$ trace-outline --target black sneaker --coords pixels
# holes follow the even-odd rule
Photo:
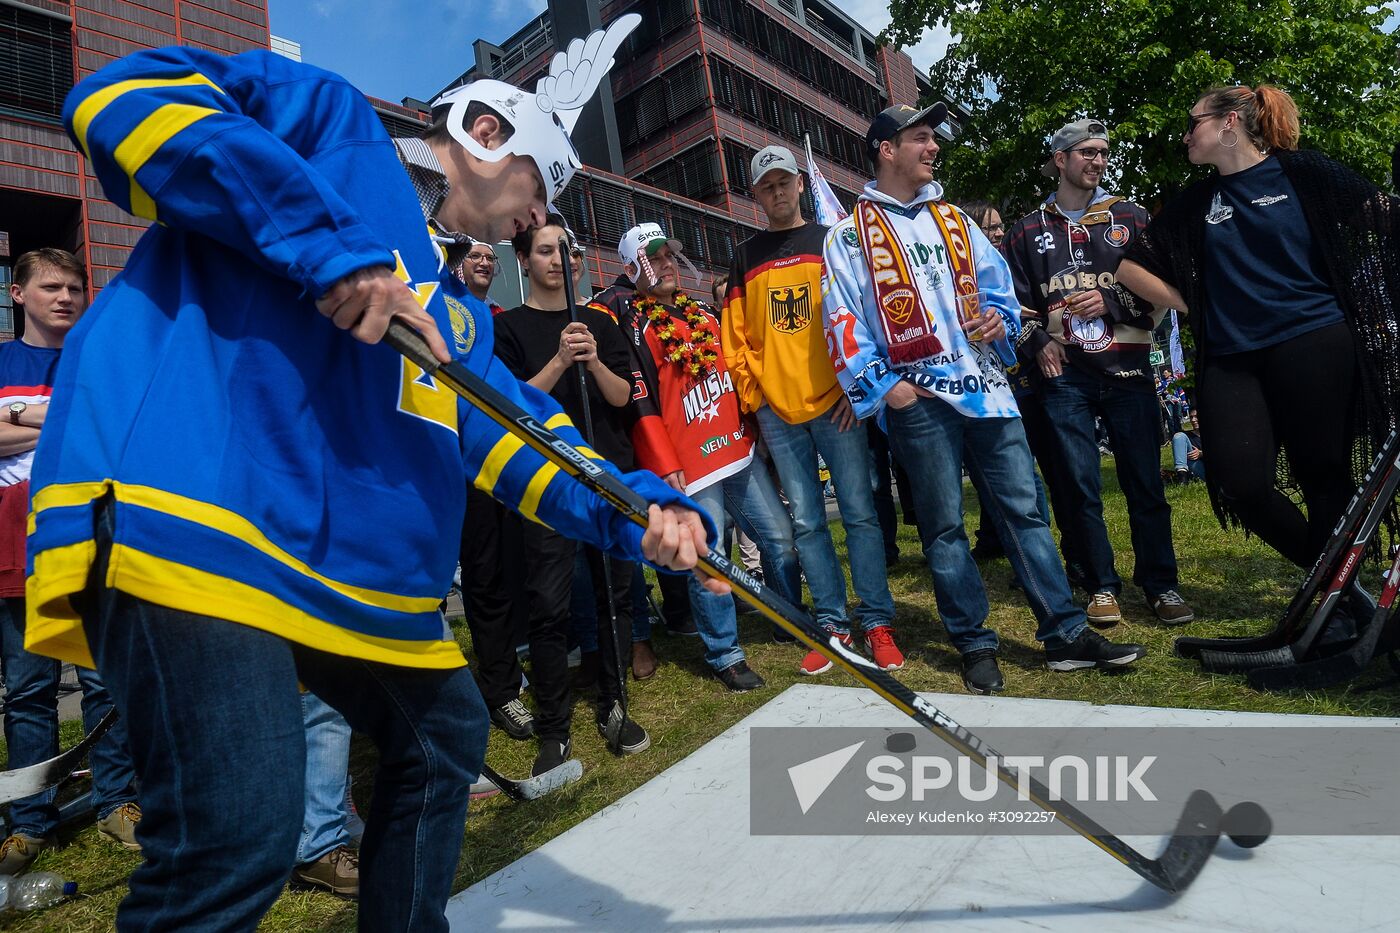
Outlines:
[[[490,721],[513,739],[522,740],[531,738],[534,734],[534,720],[531,712],[520,699],[515,698],[504,705],[490,710]]]
[[[750,669],[746,662],[742,660],[726,668],[716,671],[715,675],[726,687],[730,691],[736,693],[743,693],[763,687],[767,684],[762,677]]]
[[[984,695],[1000,692],[1004,689],[1004,682],[997,663],[995,649],[979,649],[970,652],[962,657],[962,674],[964,686],[969,692]]]
[[[548,772],[568,761],[571,756],[572,748],[570,739],[545,738],[541,740],[539,751],[530,772],[532,777],[538,776]]]
[[[1128,666],[1145,656],[1147,650],[1143,645],[1114,643],[1086,627],[1075,641],[1061,648],[1046,648],[1045,653],[1047,665],[1053,671],[1066,672],[1089,668],[1112,669]]]
[[[620,728],[615,753],[624,756],[639,753],[647,749],[651,745],[649,736],[645,730],[629,717],[624,722],[621,704],[614,702],[608,711],[598,710],[596,724],[600,735],[606,740],[612,730]]]

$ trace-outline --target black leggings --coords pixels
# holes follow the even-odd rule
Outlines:
[[[1201,437],[1207,475],[1246,527],[1295,564],[1305,568],[1312,566],[1354,491],[1350,468],[1350,413],[1357,381],[1352,336],[1346,324],[1335,324],[1260,350],[1204,359],[1198,402]],[[1275,488],[1276,457],[1282,445],[1307,507],[1306,517],[1292,501]]]

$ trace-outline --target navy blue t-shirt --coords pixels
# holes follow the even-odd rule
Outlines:
[[[1297,195],[1276,158],[1270,157],[1252,168],[1217,178],[1217,191],[1206,217],[1204,270],[1206,339],[1205,352],[1209,355],[1224,355],[1268,347],[1317,329],[1345,321],[1326,275],[1322,257],[1307,226]]]

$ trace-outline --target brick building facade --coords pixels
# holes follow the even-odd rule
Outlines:
[[[87,261],[94,289],[101,289],[120,269],[147,225],[104,200],[98,183],[62,129],[60,115],[64,97],[73,84],[117,58],[143,48],[182,44],[228,53],[269,47],[267,3],[233,0],[0,0],[0,240],[8,240],[8,249],[0,249],[0,278],[8,286],[9,263],[28,249],[59,245]],[[6,297],[0,308],[0,334],[13,334],[13,314]]]

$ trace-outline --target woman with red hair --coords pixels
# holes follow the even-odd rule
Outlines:
[[[1116,274],[1127,299],[1187,311],[1196,342],[1197,405],[1203,411],[1202,442],[1212,453],[1205,476],[1218,517],[1239,522],[1300,567],[1312,565],[1394,419],[1400,390],[1400,334],[1395,311],[1400,294],[1400,203],[1354,172],[1317,152],[1298,150],[1299,113],[1288,93],[1266,86],[1210,89],[1189,109],[1183,140],[1189,161],[1218,170],[1170,201],[1135,244]],[[1286,493],[1300,487],[1307,515]]]

